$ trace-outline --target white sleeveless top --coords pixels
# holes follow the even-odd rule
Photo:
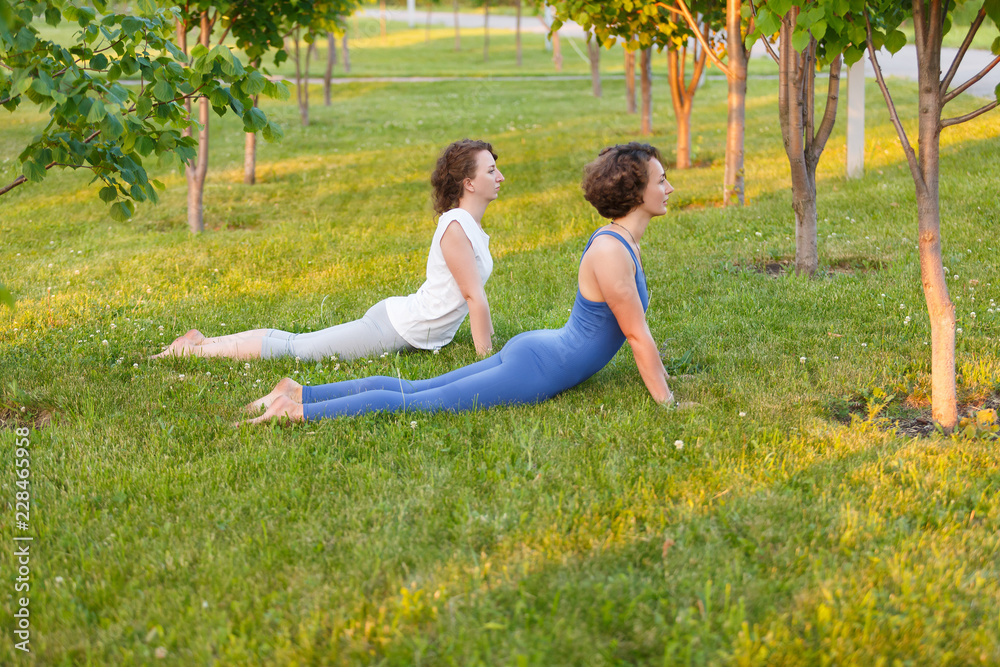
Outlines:
[[[469,310],[468,306],[456,281],[447,267],[440,244],[443,234],[452,221],[458,222],[471,243],[481,284],[485,285],[493,269],[493,261],[489,248],[489,237],[466,210],[454,208],[440,216],[431,244],[428,256],[425,282],[415,293],[405,297],[391,297],[386,300],[386,308],[389,321],[398,334],[412,346],[419,349],[436,349],[450,343]]]

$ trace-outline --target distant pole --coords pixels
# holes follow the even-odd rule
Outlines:
[[[846,169],[848,178],[861,178],[864,174],[865,118],[865,75],[864,58],[848,68],[847,160]]]
[[[416,16],[416,0],[407,0],[407,6],[409,28],[413,28],[415,26]]]

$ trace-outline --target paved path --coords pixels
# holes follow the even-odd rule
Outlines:
[[[917,81],[917,60],[915,46],[907,45],[894,56],[883,50],[877,56],[884,75],[888,77],[902,77]],[[980,71],[996,57],[987,50],[970,50],[965,56],[957,74],[953,80],[953,87],[962,84]],[[1000,64],[984,78],[969,88],[969,94],[994,99],[996,86],[1000,84]],[[515,30],[516,16],[490,14],[489,21],[490,30]],[[547,30],[537,16],[530,15],[526,12],[522,18],[522,32],[544,34]],[[460,28],[483,28],[483,14],[459,13]],[[454,26],[454,15],[450,12],[431,12],[430,19],[433,25]],[[586,32],[578,25],[569,21],[560,30],[560,35],[584,39]],[[388,20],[406,22],[408,15],[404,8],[393,8],[386,11]],[[942,67],[946,70],[957,52],[955,48],[942,48]],[[753,58],[769,58],[765,49],[760,43],[753,48]],[[416,25],[423,26],[427,20],[427,11],[416,11]],[[865,61],[866,78],[875,79],[873,67],[866,56]],[[361,14],[373,18],[379,18],[379,9],[365,9]],[[442,78],[407,78],[403,80],[449,80]],[[512,78],[508,80],[536,80],[530,77]],[[556,80],[571,80],[575,77],[563,77]],[[384,81],[393,80],[377,78],[372,80]],[[359,81],[362,79],[349,79],[346,81]]]

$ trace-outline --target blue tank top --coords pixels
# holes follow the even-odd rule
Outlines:
[[[567,323],[559,332],[568,349],[574,351],[572,362],[567,369],[572,377],[566,378],[575,384],[588,378],[608,364],[625,342],[626,338],[621,330],[613,313],[607,303],[591,301],[582,296],[578,288],[576,298]],[[639,260],[628,242],[619,234],[610,230],[601,230],[591,236],[584,250],[584,255],[598,235],[614,235],[628,250],[636,266],[635,278],[637,289],[644,311],[648,308],[649,298],[646,279]]]

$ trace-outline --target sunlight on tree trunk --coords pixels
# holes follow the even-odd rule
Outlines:
[[[327,38],[328,53],[327,64],[324,79],[324,103],[327,107],[332,106],[332,78],[337,58],[336,53],[336,39],[334,34],[328,31],[326,34]]]
[[[198,101],[200,130],[198,136],[198,148],[196,160],[187,165],[186,172],[188,188],[187,204],[188,222],[189,232],[198,233],[204,231],[203,204],[204,184],[206,179],[208,164],[209,134],[209,99],[203,96]],[[200,28],[199,43],[207,49],[210,45],[211,29],[209,22],[208,11],[203,11],[200,17]]]
[[[635,51],[625,50],[625,62],[624,66],[625,78],[626,100],[626,110],[628,114],[633,114],[637,112],[636,103],[635,78]]]
[[[558,31],[556,31],[552,36],[553,58],[553,62],[555,66],[555,69],[558,73],[562,71],[563,59],[562,60],[560,38]]]
[[[727,52],[729,72],[727,73],[728,91],[728,110],[723,199],[723,205],[744,204],[744,165],[745,105],[747,82],[747,53],[743,45],[741,35],[741,0],[727,0]]]
[[[652,134],[652,76],[651,67],[652,47],[641,50],[640,57],[641,108],[641,135],[648,136]]]
[[[522,49],[521,30],[522,8],[522,4],[521,0],[516,0],[516,21],[515,25],[516,53],[516,59],[517,67],[522,67]]]
[[[601,48],[597,41],[596,37],[588,39],[588,53],[590,61],[592,88],[592,93],[594,97],[602,97],[602,85],[600,71],[600,62]]]
[[[686,82],[685,68],[687,60],[687,42],[679,49],[675,48],[668,51],[668,78],[677,126],[676,169],[687,169],[691,167],[690,144],[690,125],[693,100],[708,58],[707,50],[698,48],[698,42],[694,40],[694,46],[692,51],[694,68],[690,83]],[[704,25],[703,33],[707,40],[708,26]]]

